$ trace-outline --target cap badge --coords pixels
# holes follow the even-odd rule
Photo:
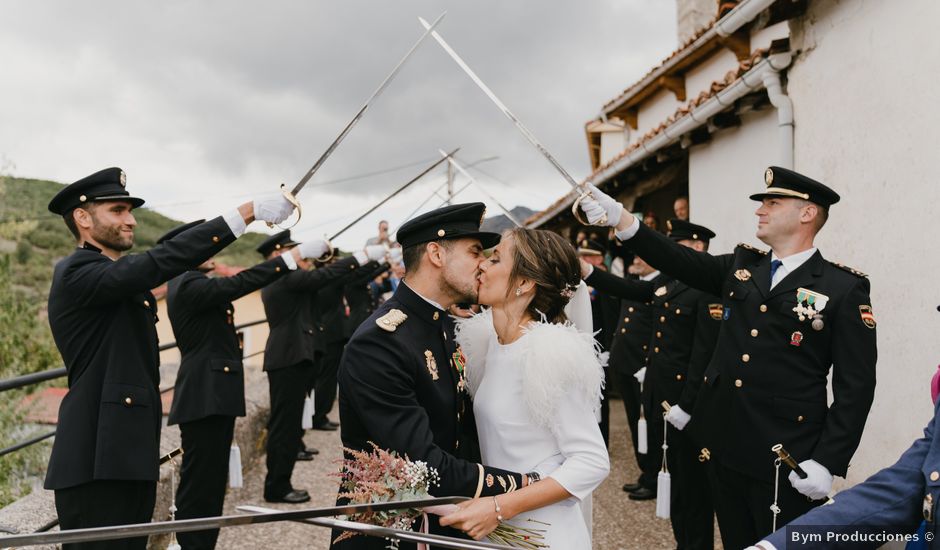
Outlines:
[[[431,376],[434,381],[439,380],[439,374],[435,359],[432,352],[429,350],[425,350],[424,354],[425,356],[427,369]]]
[[[120,184],[122,187],[126,187],[126,176],[125,172],[121,169],[119,178]]]
[[[773,171],[771,168],[767,168],[765,172],[765,182],[768,187],[773,184],[774,175]]]
[[[743,282],[748,281],[752,276],[749,270],[745,269],[740,269],[734,272],[735,278]]]

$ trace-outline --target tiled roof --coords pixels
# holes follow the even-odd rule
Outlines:
[[[645,143],[651,140],[672,124],[738,80],[741,76],[766,57],[768,49],[759,49],[754,51],[750,57],[740,62],[736,69],[727,72],[724,78],[712,82],[709,88],[680,107],[671,115],[658,125],[643,135],[640,139],[626,147],[623,151],[603,165],[598,167],[584,181],[591,181],[596,175],[639,148]],[[554,202],[545,209],[534,214],[524,221],[525,226],[540,219],[548,213],[555,210],[576,196],[576,192],[571,191]]]

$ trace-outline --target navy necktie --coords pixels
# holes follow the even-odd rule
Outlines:
[[[774,259],[771,263],[770,272],[770,283],[771,289],[773,286],[773,279],[776,272],[778,268],[782,265],[782,261],[778,259]]]

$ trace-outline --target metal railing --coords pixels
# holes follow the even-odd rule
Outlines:
[[[62,367],[19,376],[7,379],[0,380],[0,393],[11,390],[25,387],[68,376],[66,367]],[[55,436],[56,430],[36,436],[0,450],[0,457],[20,450]],[[234,326],[236,331],[265,323],[268,319],[261,319]],[[160,352],[176,348],[178,345],[176,341],[158,346]],[[159,390],[161,394],[169,391],[175,388],[175,384]],[[244,357],[245,359],[262,354],[263,350]]]

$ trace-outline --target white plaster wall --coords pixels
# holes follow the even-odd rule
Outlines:
[[[611,131],[605,131],[601,133],[599,158],[600,160],[600,165],[604,165],[623,151],[625,147],[626,132],[621,128]]]
[[[715,134],[710,142],[690,148],[689,155],[690,220],[708,227],[717,233],[717,237],[711,243],[711,253],[729,253],[738,243],[744,242],[767,249],[755,236],[757,203],[748,199],[748,195],[765,189],[763,177],[766,167],[777,162],[777,134],[776,111],[772,109],[742,114],[742,126],[735,128],[727,129]]]
[[[859,449],[851,465],[848,482],[855,484],[879,469],[889,465],[917,438],[932,414],[928,382],[940,360],[940,315],[935,308],[940,302],[940,259],[935,244],[940,231],[937,153],[940,137],[936,68],[940,66],[940,51],[934,41],[936,20],[940,20],[940,3],[935,0],[907,0],[903,2],[818,0],[810,3],[809,14],[794,25],[794,46],[804,52],[789,71],[789,92],[794,102],[796,126],[795,169],[821,179],[843,195],[817,242],[826,256],[870,274],[873,306],[878,325],[878,383],[874,405]]]
[[[635,141],[640,138],[649,131],[662,123],[678,109],[681,104],[673,93],[667,90],[660,90],[641,104],[638,111],[637,130],[631,134],[637,139],[631,141]]]
[[[709,89],[713,81],[722,80],[728,72],[736,69],[739,63],[735,55],[729,49],[721,48],[710,57],[686,73],[685,84],[687,100],[690,100],[698,96],[701,92]]]
[[[760,29],[751,33],[750,44],[752,51],[762,48],[768,48],[773,40],[789,36],[790,28],[787,21],[782,21],[768,27]]]

